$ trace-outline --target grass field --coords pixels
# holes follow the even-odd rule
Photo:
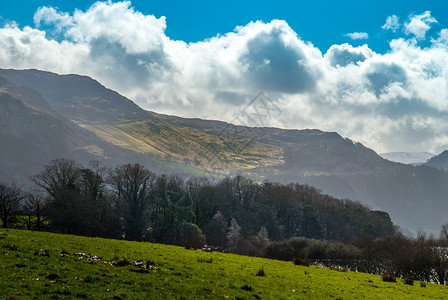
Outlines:
[[[413,286],[404,284],[400,279],[395,283],[383,282],[380,276],[351,272],[346,272],[313,266],[307,267],[294,265],[294,263],[197,250],[190,250],[180,247],[154,244],[92,238],[8,229],[0,229],[0,299],[68,299],[77,298],[100,299],[151,299],[166,298],[207,299],[214,298],[245,299],[420,299],[448,299],[448,287],[428,283],[424,288],[416,281]]]

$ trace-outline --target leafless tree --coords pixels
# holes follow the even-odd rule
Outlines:
[[[11,218],[18,214],[20,210],[20,204],[24,197],[21,187],[14,184],[10,185],[2,182],[0,184],[0,216],[2,223],[3,228],[8,228],[10,224]]]
[[[142,240],[146,230],[148,209],[152,198],[157,176],[140,164],[123,164],[110,171],[108,181],[113,191],[117,195],[121,210],[125,224],[125,235],[128,240]]]
[[[25,199],[24,207],[24,211],[28,216],[28,229],[31,229],[32,223],[32,217],[36,217],[35,224],[35,228],[38,232],[42,227],[43,213],[47,206],[47,200],[39,191],[35,191],[26,194]]]
[[[448,223],[441,225],[440,238],[446,240],[444,241],[448,241]]]
[[[81,169],[80,165],[76,162],[68,159],[61,158],[59,159],[53,160],[50,164],[45,166],[43,171],[36,175],[31,178],[37,187],[44,189],[48,193],[51,198],[56,199],[60,193],[68,189],[74,189],[77,185],[81,177]]]

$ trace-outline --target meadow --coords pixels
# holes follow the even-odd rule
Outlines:
[[[65,299],[69,298],[102,299],[223,299],[373,299],[448,299],[448,287],[429,283],[422,283],[415,281],[413,285],[406,284],[399,278],[396,283],[383,281],[381,276],[313,266],[301,266],[288,262],[192,249],[181,247],[148,243],[85,237],[12,229],[0,229],[0,299]]]

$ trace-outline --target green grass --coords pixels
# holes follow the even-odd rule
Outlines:
[[[308,267],[294,265],[293,263],[197,250],[187,250],[181,247],[144,243],[81,237],[10,229],[0,229],[0,299],[19,299],[23,298],[48,299],[86,298],[93,299],[134,299],[175,298],[208,299],[212,298],[271,299],[417,299],[425,298],[442,299],[448,298],[448,287],[431,284],[421,287],[418,281],[412,286],[406,285],[400,280],[396,283],[383,282],[380,276],[351,272],[345,272],[312,266]],[[141,262],[145,267],[129,265],[119,266],[110,265],[111,261],[123,263],[124,259],[129,262]],[[97,255],[100,259],[91,259]]]

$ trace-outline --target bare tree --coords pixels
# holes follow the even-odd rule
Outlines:
[[[2,223],[3,228],[8,228],[10,224],[11,218],[15,216],[20,210],[20,206],[21,202],[24,197],[21,187],[14,184],[10,185],[6,184],[7,183],[0,182],[0,216]]]
[[[82,192],[92,200],[99,200],[102,196],[104,192],[105,188],[105,184],[104,179],[107,172],[107,168],[101,165],[99,161],[91,161],[89,164],[90,168],[84,168],[80,170],[80,183]]]
[[[448,223],[441,225],[440,238],[446,241],[448,241]]]
[[[28,229],[31,229],[32,223],[32,217],[36,217],[35,224],[35,228],[38,232],[42,227],[43,213],[47,206],[47,200],[42,194],[37,191],[31,193],[27,193],[25,197],[24,210],[28,217]]]
[[[108,182],[118,198],[125,224],[125,233],[126,239],[133,240],[142,240],[146,230],[148,209],[152,198],[156,180],[156,175],[139,164],[123,164],[118,166],[109,172]]]
[[[53,160],[50,164],[45,166],[43,171],[36,175],[31,178],[38,188],[39,187],[45,190],[49,195],[52,199],[57,199],[60,194],[61,193],[67,190],[71,190],[75,189],[81,177],[81,169],[80,165],[76,162],[68,159],[61,158],[59,159]]]

